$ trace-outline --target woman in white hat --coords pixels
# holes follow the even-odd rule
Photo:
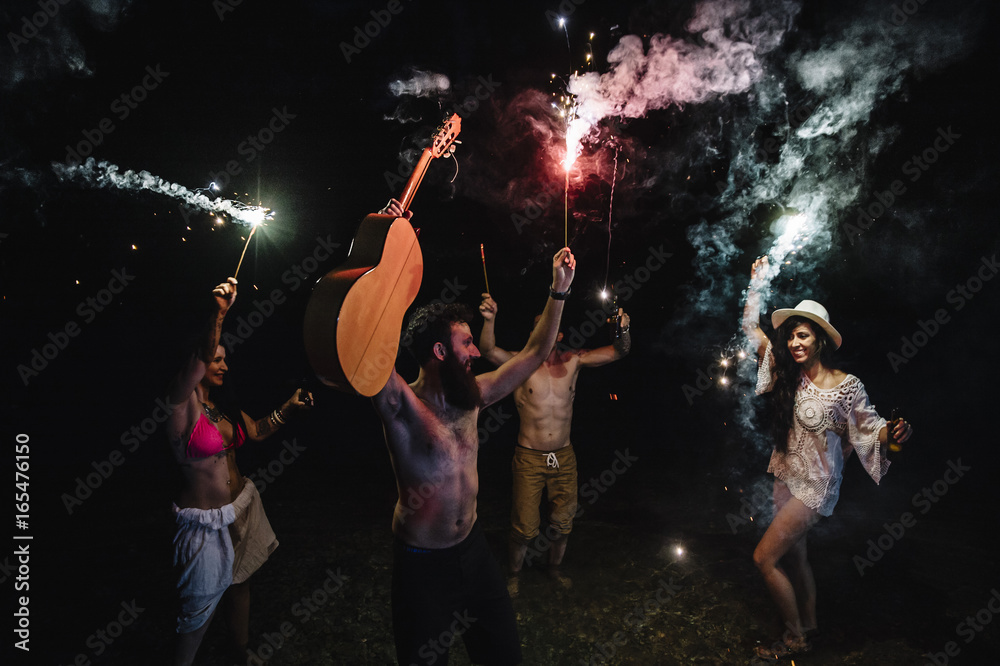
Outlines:
[[[786,624],[783,640],[770,647],[758,646],[757,656],[772,659],[809,650],[808,636],[817,631],[815,582],[806,554],[806,534],[821,516],[830,516],[839,497],[844,463],[855,450],[867,472],[877,484],[890,466],[886,456],[889,428],[885,419],[878,415],[859,379],[834,367],[831,357],[843,340],[839,332],[833,327],[826,309],[816,301],[804,300],[792,309],[778,309],[771,315],[775,333],[773,343],[758,325],[761,293],[752,287],[767,268],[766,256],[753,263],[751,287],[744,313],[744,331],[757,347],[759,359],[757,394],[772,392],[774,403],[772,430],[775,445],[768,471],[774,474],[774,517],[754,553],[754,560]],[[900,418],[893,425],[892,435],[898,443],[906,441],[912,433],[911,426]]]

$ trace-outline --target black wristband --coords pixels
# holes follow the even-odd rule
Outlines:
[[[566,300],[571,292],[571,288],[569,288],[564,292],[557,292],[553,290],[550,285],[549,295],[552,299],[557,300]]]

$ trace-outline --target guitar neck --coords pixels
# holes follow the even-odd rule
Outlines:
[[[408,210],[411,203],[427,171],[433,157],[430,147],[424,149],[424,150],[404,188],[403,192],[399,198],[402,210]]]

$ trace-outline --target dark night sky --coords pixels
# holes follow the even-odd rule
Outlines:
[[[67,585],[66,611],[85,611],[87,595],[118,599],[123,593],[67,577],[64,558],[122,503],[169,502],[165,454],[155,434],[70,517],[60,497],[120,445],[122,434],[146,419],[182,357],[210,290],[236,267],[246,230],[228,222],[217,228],[208,212],[189,213],[170,197],[60,183],[51,168],[110,118],[92,156],[194,189],[208,186],[232,159],[241,169],[228,187],[245,201],[257,193],[278,214],[253,240],[240,273],[240,294],[228,326],[233,330],[278,290],[282,301],[231,357],[231,378],[248,413],[264,413],[305,380],[321,401],[298,433],[316,444],[301,483],[342,468],[356,470],[341,485],[368,501],[391,502],[393,485],[377,418],[365,400],[316,387],[302,351],[301,322],[310,287],[291,273],[327,241],[340,244],[309,276],[313,280],[343,261],[358,221],[399,191],[385,177],[398,169],[401,151],[420,145],[446,110],[464,115],[456,183],[454,161],[435,162],[412,207],[426,262],[419,304],[457,286],[461,300],[475,306],[483,287],[478,245],[485,242],[491,287],[501,307],[500,345],[516,349],[545,296],[547,261],[563,242],[562,183],[525,120],[527,91],[552,96],[550,73],[584,65],[588,32],[594,31],[592,72],[607,72],[606,55],[622,36],[665,33],[704,45],[685,32],[692,3],[583,1],[569,18],[568,36],[545,17],[558,3],[399,2],[400,11],[347,63],[342,48],[386,3],[304,1],[238,4],[219,17],[216,1],[165,3],[70,2],[14,51],[9,33],[22,34],[38,3],[10,2],[0,9],[0,199],[0,278],[4,359],[4,439],[31,435],[32,528],[41,557],[36,570],[45,602]],[[841,360],[862,379],[882,412],[898,405],[919,430],[895,487],[900,496],[935,477],[957,455],[976,470],[956,501],[977,507],[994,472],[989,419],[995,400],[995,337],[1000,280],[986,280],[972,298],[954,296],[997,251],[995,84],[997,80],[996,11],[992,3],[840,2],[812,1],[792,21],[781,46],[765,55],[768,89],[781,80],[792,110],[811,99],[792,75],[792,55],[818,52],[861,20],[914,32],[912,61],[861,121],[819,143],[814,158],[833,155],[841,174],[857,176],[858,189],[833,212],[832,240],[783,272],[770,306],[788,306],[810,296],[826,304],[845,339]],[[597,306],[607,261],[611,282],[633,275],[656,247],[673,254],[625,304],[633,319],[634,350],[630,359],[580,378],[574,436],[610,451],[621,437],[666,471],[689,470],[688,480],[756,478],[767,460],[732,422],[746,387],[711,388],[689,402],[684,391],[705,370],[717,379],[719,358],[736,332],[749,265],[768,248],[775,207],[721,194],[719,185],[770,138],[786,136],[777,116],[758,117],[763,87],[602,122],[600,144],[586,149],[599,174],[578,173],[571,187],[571,245],[581,263],[563,325],[580,328]],[[452,89],[438,99],[393,97],[388,86],[416,70],[446,74]],[[856,239],[843,227],[899,180],[907,190]],[[887,356],[943,309],[946,319],[908,363],[893,368]],[[701,223],[732,241],[732,253],[710,266],[691,238]],[[78,333],[25,385],[19,369],[70,325]],[[904,166],[950,130],[956,138],[914,182]],[[556,200],[520,231],[513,217],[555,182]],[[610,249],[607,232],[612,139],[621,145],[621,179],[616,185]],[[84,305],[108,286],[118,270],[134,278],[99,313]],[[141,83],[151,69],[164,75],[127,114],[115,101]],[[262,150],[248,149],[245,140],[267,126],[277,110],[287,123]],[[822,99],[863,100],[860,83],[848,81]],[[467,103],[484,81],[500,84],[474,108]],[[892,23],[903,5],[915,9],[900,28]],[[480,462],[504,466],[505,448]],[[708,310],[692,306],[698,295],[711,297]],[[41,618],[40,644],[55,618]],[[412,361],[401,357],[403,374],[415,376]],[[952,55],[922,53],[944,43]],[[604,344],[601,330],[584,344]],[[871,32],[857,51],[875,46]]]

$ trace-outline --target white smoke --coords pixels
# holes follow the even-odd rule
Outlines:
[[[409,79],[398,79],[390,82],[389,89],[393,96],[398,97],[406,95],[416,97],[432,97],[441,98],[450,93],[451,85],[449,78],[443,74],[414,69]]]
[[[681,39],[657,33],[650,38],[648,49],[644,49],[642,39],[634,35],[624,36],[608,55],[610,69],[604,73],[590,72],[571,78],[567,89],[575,98],[575,117],[566,133],[570,163],[579,151],[581,143],[594,138],[594,131],[600,121],[608,117],[639,118],[653,110],[698,103],[748,91],[764,74],[766,68],[762,57],[780,45],[800,7],[794,2],[753,3],[748,0],[710,0],[697,5],[687,27],[693,39]]]
[[[761,160],[758,150],[736,137],[726,190],[720,198],[730,215],[711,226],[712,238],[708,237],[709,225],[698,225],[688,236],[699,252],[698,273],[716,276],[722,271],[738,280],[747,278],[731,269],[740,252],[719,240],[733,237],[747,224],[748,212],[766,204],[790,211],[773,225],[763,253],[769,256],[770,266],[760,285],[766,291],[784,266],[794,264],[800,277],[797,297],[806,298],[817,286],[822,262],[835,245],[840,221],[870,184],[872,163],[899,134],[898,127],[872,125],[872,115],[889,97],[899,92],[914,70],[942,66],[968,45],[956,35],[956,25],[920,26],[916,20],[901,28],[880,22],[871,16],[860,16],[854,23],[830,35],[815,50],[790,54],[788,60],[792,81],[775,84],[775,77],[763,78],[753,91],[750,119],[762,123],[778,119],[784,139],[775,161]],[[800,97],[817,101],[808,105],[809,115],[798,127],[793,127],[779,105],[767,107],[766,100],[782,99],[786,110],[790,101],[787,89],[801,89]],[[694,296],[694,312],[705,313],[718,307],[718,294],[701,293]]]
[[[131,0],[80,0],[67,8],[63,2],[46,3],[46,10],[37,2],[6,2],[1,14],[9,21],[10,28],[5,31],[4,49],[9,50],[0,61],[0,89],[11,90],[27,82],[44,80],[66,74],[78,77],[93,75],[86,61],[86,50],[77,35],[79,27],[73,24],[73,19],[82,15],[93,28],[106,32],[115,30],[131,5]],[[77,7],[82,7],[85,11],[81,14]]]
[[[167,196],[204,211],[212,213],[225,213],[237,222],[251,227],[268,219],[269,209],[257,206],[251,206],[242,202],[219,198],[212,199],[200,191],[193,191],[181,185],[169,182],[144,170],[137,172],[130,170],[122,172],[118,166],[104,161],[97,162],[92,158],[88,158],[83,164],[76,166],[58,162],[52,162],[52,169],[60,180],[81,183],[93,188],[111,188],[134,192],[148,191]]]

